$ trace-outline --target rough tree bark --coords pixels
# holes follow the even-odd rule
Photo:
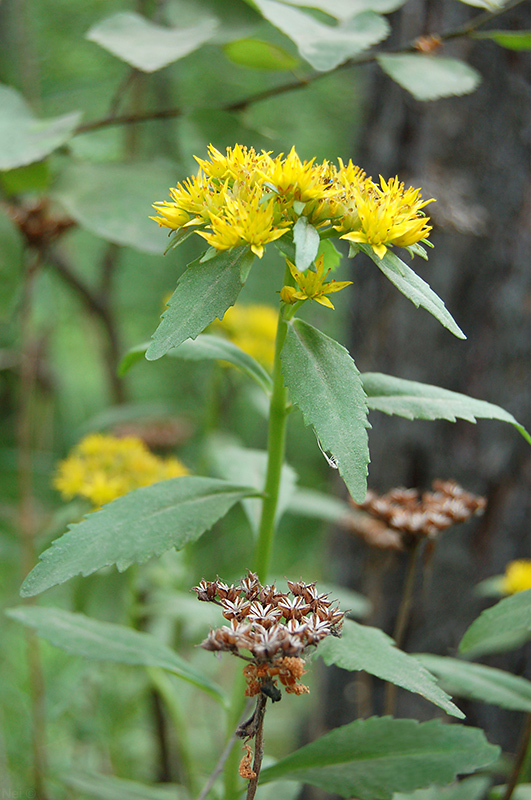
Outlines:
[[[459,342],[423,310],[416,310],[362,255],[355,259],[355,298],[351,311],[351,351],[361,371],[379,371],[404,378],[432,383],[502,405],[530,430],[531,424],[531,264],[530,185],[531,95],[529,54],[506,51],[487,41],[460,41],[445,47],[444,55],[461,56],[483,74],[483,85],[472,95],[419,103],[374,68],[367,76],[368,116],[356,160],[370,175],[398,176],[407,183],[423,186],[423,195],[438,198],[427,210],[435,222],[428,264],[416,258],[413,266],[442,298],[469,339]],[[372,413],[370,487],[383,491],[395,486],[429,488],[434,478],[454,478],[467,489],[488,496],[488,510],[482,518],[444,533],[417,592],[406,642],[407,651],[453,654],[467,625],[489,601],[474,594],[474,585],[485,577],[502,572],[508,560],[531,556],[530,518],[531,449],[513,429],[501,423],[409,422]],[[383,561],[346,534],[338,534],[334,547],[340,581],[353,588],[371,591],[377,601],[371,622],[391,633],[405,564],[395,557],[382,574]],[[466,21],[478,11],[460,3],[412,1],[393,16],[394,45],[404,44],[421,34],[444,30]],[[361,713],[382,713],[381,688],[373,685],[369,696],[367,681],[351,678],[328,697],[327,727],[343,724]],[[513,753],[521,724],[518,714],[479,704],[461,703],[469,724],[484,726],[490,739]],[[531,677],[531,659],[525,649],[484,661]],[[434,710],[412,695],[399,694],[398,716],[432,717]],[[492,27],[511,29],[530,28],[528,3],[511,10]]]

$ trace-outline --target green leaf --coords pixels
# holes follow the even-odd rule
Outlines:
[[[405,794],[401,793],[397,793],[393,795],[393,800],[483,800],[486,792],[490,784],[490,778],[483,776],[474,776],[445,787],[441,787],[433,786],[426,789],[420,789],[412,793]]]
[[[255,489],[239,486],[217,479],[193,476],[185,476],[164,481],[132,491],[86,516],[82,522],[70,526],[69,530],[40,556],[41,560],[27,577],[21,588],[21,596],[31,596],[63,582],[78,574],[88,575],[104,566],[115,564],[121,572],[134,562],[141,563],[172,548],[181,549],[190,542],[194,541],[213,526],[238,500],[255,494]]]
[[[319,233],[314,226],[310,224],[305,216],[301,216],[294,225],[293,230],[293,239],[295,246],[295,265],[299,271],[303,271],[307,269],[317,256],[320,243]]]
[[[243,482],[256,488],[257,492],[262,492],[265,484],[268,455],[266,451],[246,448],[227,442],[224,437],[216,437],[209,448],[214,470],[223,479],[239,484]],[[295,472],[288,464],[284,464],[282,468],[278,502],[276,514],[276,523],[282,517],[295,490],[297,476]],[[241,501],[253,532],[258,535],[262,506],[262,499],[248,498]]]
[[[488,31],[480,31],[472,33],[472,37],[478,39],[489,39],[493,40],[499,45],[505,48],[516,51],[531,50],[531,31],[512,31],[490,30]]]
[[[482,730],[460,725],[442,725],[438,719],[420,724],[414,720],[373,717],[369,719],[359,720],[331,731],[316,741],[298,750],[262,772],[260,778],[263,783],[283,777],[317,786],[329,792],[365,800],[390,800],[395,791],[407,792],[433,784],[448,784],[459,774],[473,771],[493,762],[501,749],[488,743]]]
[[[446,691],[453,695],[472,699],[510,709],[531,712],[531,682],[523,678],[499,669],[458,659],[427,654],[415,654],[415,656],[424,666],[438,677],[440,683]]]
[[[80,111],[48,119],[39,119],[35,117],[23,98],[18,92],[8,86],[0,85],[0,170],[9,170],[40,161],[67,142],[73,135],[81,117]]]
[[[341,586],[323,583],[324,582],[318,581],[319,591],[326,594],[329,594],[334,601],[339,603],[339,607],[346,612],[348,617],[352,617],[363,618],[368,616],[372,609],[372,604],[367,598],[358,593]]]
[[[377,256],[369,245],[359,244],[359,249],[369,256],[385,275],[417,308],[421,306],[434,316],[438,321],[458,338],[466,339],[466,337],[446,308],[443,302],[424,280],[420,277],[396,255],[388,250],[382,260]]]
[[[9,196],[17,195],[32,192],[44,192],[48,190],[51,178],[51,173],[50,166],[48,161],[40,161],[28,165],[4,172],[0,174],[0,182],[6,193]]]
[[[499,652],[516,648],[531,638],[531,589],[514,594],[500,601],[495,605],[483,611],[480,615],[470,626],[463,637],[459,646],[459,652],[464,653],[476,655]]]
[[[293,402],[301,409],[306,425],[312,425],[324,451],[330,452],[353,498],[359,502],[365,498],[369,456],[367,430],[368,426],[366,398],[357,367],[345,348],[306,322],[295,318],[289,324],[285,342],[281,354],[282,372]]]
[[[301,56],[318,71],[328,71],[382,40],[388,35],[389,25],[385,19],[372,11],[366,11],[353,17],[351,16],[335,26],[323,24],[310,15],[275,0],[253,0],[253,4],[265,18],[292,40],[297,46]]]
[[[239,65],[254,69],[273,71],[290,71],[298,67],[299,61],[282,48],[270,43],[251,38],[237,40],[227,44],[223,48],[226,55],[230,60]]]
[[[380,411],[387,414],[401,416],[407,419],[420,419],[429,420],[442,419],[454,422],[459,418],[474,423],[480,418],[500,420],[514,425],[524,438],[531,444],[531,437],[509,412],[494,404],[435,386],[377,373],[363,373],[361,377],[364,389],[368,397],[367,402],[369,409]]]
[[[62,172],[52,189],[52,195],[79,225],[99,237],[116,244],[130,246],[142,252],[162,255],[167,243],[167,231],[160,228],[148,215],[155,213],[151,206],[153,202],[168,195],[168,187],[174,178],[176,167],[168,161],[156,160],[154,162],[129,164],[111,163],[72,163]]]
[[[456,59],[424,54],[390,54],[377,56],[377,60],[382,69],[393,79],[420,101],[434,100],[439,98],[470,93],[478,87],[481,81],[481,76],[479,72],[464,62]]]
[[[341,261],[342,255],[337,249],[331,239],[324,239],[320,241],[317,257],[323,255],[323,264],[325,273],[329,269],[334,273]]]
[[[85,774],[76,772],[63,777],[63,782],[68,786],[81,793],[83,797],[92,797],[101,800],[187,800],[188,795],[183,788],[174,784],[161,786],[150,786],[137,782],[106,775]]]
[[[337,524],[339,524],[352,516],[353,511],[352,507],[342,500],[331,495],[326,494],[310,489],[297,489],[290,498],[286,511],[294,515],[318,519]]]
[[[324,12],[330,16],[339,20],[346,20],[356,15],[368,10],[382,14],[391,12],[402,6],[406,0],[312,0],[311,3],[307,0],[283,0],[288,5],[316,8]]]
[[[130,665],[150,666],[160,667],[197,686],[218,700],[225,701],[225,697],[221,689],[194,669],[173,651],[151,634],[134,630],[121,625],[99,621],[78,613],[71,613],[64,610],[50,607],[26,606],[5,611],[8,616],[36,630],[37,634],[55,646],[77,656]]]
[[[511,800],[531,800],[531,783],[524,783],[516,785],[511,795]],[[503,784],[492,788],[489,794],[489,800],[503,800],[506,794],[507,786]]]
[[[379,629],[347,620],[344,625],[341,638],[328,637],[319,647],[318,651],[327,665],[333,664],[350,671],[363,670],[378,677],[422,696],[429,701],[442,708],[448,713],[459,718],[464,718],[464,714],[458,709],[447,694],[437,685],[435,677],[413,657],[398,649],[391,638]]]
[[[161,322],[153,335],[153,340],[145,355],[148,360],[156,360],[173,348],[177,347],[189,338],[194,339],[217,317],[221,320],[228,308],[235,303],[243,286],[240,271],[252,256],[249,246],[245,246],[222,252],[202,264],[199,259],[191,263],[179,279],[176,289],[169,301],[167,310],[163,314]]]
[[[167,28],[156,24],[134,12],[119,12],[94,25],[86,34],[87,39],[98,44],[106,50],[137,69],[147,73],[156,71],[184,57],[212,38],[217,28],[217,21],[213,18],[205,18],[193,27],[183,28]]]
[[[267,395],[272,391],[272,380],[270,374],[251,356],[227,339],[209,334],[201,334],[194,340],[189,338],[178,347],[168,351],[168,356],[190,360],[220,360],[228,362],[237,367],[255,381]],[[123,375],[136,363],[141,360],[149,347],[149,342],[132,348],[123,358],[119,368],[119,374]]]

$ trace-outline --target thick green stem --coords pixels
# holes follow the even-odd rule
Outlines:
[[[292,314],[296,307],[287,308],[288,314],[280,314],[277,331],[273,372],[273,388],[270,401],[268,438],[268,460],[261,519],[256,550],[255,569],[262,583],[266,581],[270,562],[276,523],[277,509],[282,468],[284,460],[287,416],[289,412],[287,401],[287,391],[284,385],[281,369],[280,354],[286,337],[288,325],[287,320]]]

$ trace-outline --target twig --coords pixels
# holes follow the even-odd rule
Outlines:
[[[264,694],[260,693],[257,700],[254,725],[256,731],[255,736],[255,753],[253,765],[253,775],[248,784],[246,800],[253,800],[255,796],[258,785],[263,756],[263,724],[266,706],[267,702],[267,698]]]
[[[518,750],[513,767],[510,778],[508,783],[502,800],[510,800],[513,794],[515,788],[519,781],[521,769],[525,761],[531,738],[531,713],[528,713],[525,720],[525,724],[522,731]]]
[[[403,588],[402,596],[393,634],[393,638],[398,649],[401,648],[403,643],[410,615],[416,572],[417,559],[420,546],[422,540],[418,537],[414,542],[409,551],[409,558],[406,575]],[[396,689],[396,685],[392,683],[388,682],[386,686],[385,714],[393,715],[395,709]]]
[[[353,58],[339,65],[333,70],[325,72],[314,72],[306,77],[253,94],[241,100],[220,107],[220,111],[229,112],[244,111],[250,106],[261,101],[303,88],[337,71],[374,62],[378,58],[379,52],[373,52],[366,55]],[[186,112],[183,108],[177,108],[127,114],[119,116],[109,115],[98,120],[80,125],[74,133],[78,134],[113,126],[119,126],[180,117]],[[514,0],[502,7],[491,12],[483,12],[464,25],[459,26],[442,34],[435,34],[440,41],[447,41],[468,36],[485,23],[523,2],[523,0]],[[388,50],[385,53],[393,54],[417,52],[416,39],[407,46]]]
[[[20,508],[19,515],[22,553],[22,569],[24,578],[35,565],[36,557],[34,540],[35,532],[35,524],[33,488],[32,437],[31,411],[37,371],[37,354],[31,334],[32,295],[35,278],[41,263],[40,253],[36,252],[30,256],[32,260],[28,264],[24,280],[20,323],[21,335],[20,398],[17,431],[19,495]],[[32,716],[32,739],[34,787],[36,800],[46,800],[47,796],[45,786],[46,762],[46,729],[44,684],[38,639],[34,631],[27,631],[26,635],[29,678],[32,700],[31,712]],[[32,598],[25,601],[31,604]]]

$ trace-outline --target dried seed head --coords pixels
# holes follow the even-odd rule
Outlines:
[[[288,582],[289,592],[278,591],[275,586],[262,586],[255,573],[250,572],[235,586],[230,586],[218,579],[212,582],[203,580],[194,588],[200,600],[213,602],[220,606],[223,615],[231,624],[212,631],[200,645],[205,649],[216,652],[230,652],[248,661],[244,671],[247,682],[246,694],[251,697],[261,692],[272,699],[277,699],[276,679],[290,692],[297,694],[307,693],[308,689],[297,682],[303,672],[302,654],[308,647],[315,646],[329,634],[339,636],[345,615],[326,595],[318,592],[314,583],[307,584],[302,581]]]

